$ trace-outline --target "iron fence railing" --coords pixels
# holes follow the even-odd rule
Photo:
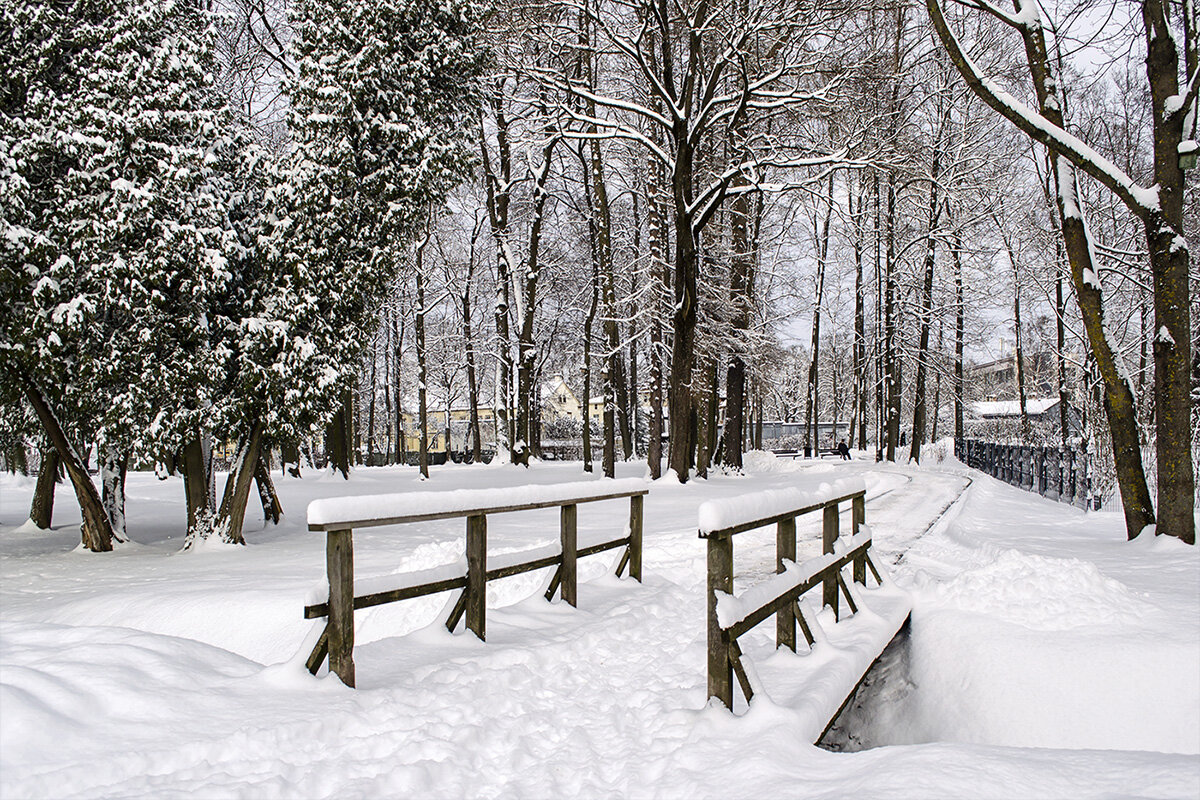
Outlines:
[[[955,439],[955,455],[963,463],[1019,488],[1038,493],[1044,497],[1088,509],[1101,509],[1102,497],[1093,489],[1094,469],[1090,455],[1085,448],[1006,444],[969,439]]]

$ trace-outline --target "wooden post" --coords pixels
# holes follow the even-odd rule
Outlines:
[[[485,515],[476,515],[467,517],[466,530],[467,580],[466,595],[466,626],[482,641],[486,641],[486,595],[487,527]]]
[[[707,543],[707,626],[708,698],[717,698],[731,710],[733,705],[732,668],[728,656],[729,646],[725,632],[720,627],[716,611],[717,600],[716,591],[732,594],[732,538],[727,536],[708,538]]]
[[[782,573],[784,569],[784,560],[795,562],[796,558],[796,522],[794,517],[777,522],[777,573]],[[795,603],[789,603],[776,613],[777,633],[777,647],[786,647],[795,652],[796,648],[796,623],[794,611]]]
[[[835,501],[824,506],[823,513],[823,554],[830,554],[834,552],[834,544],[839,534],[839,520],[838,505]],[[839,602],[839,590],[836,579],[836,574],[825,576],[823,587],[823,603],[833,609],[836,619],[838,618]]]
[[[861,494],[852,498],[852,535],[857,535],[861,525],[865,524],[865,495]],[[853,560],[853,581],[866,585],[866,551]]]
[[[577,607],[577,505],[565,505],[561,507],[560,520],[560,535],[562,547],[562,557],[561,580],[560,586],[562,599],[573,607]]]
[[[640,582],[642,581],[643,524],[644,496],[640,495],[630,496],[629,532],[630,577]]]
[[[353,547],[351,530],[332,530],[327,533],[327,573],[329,585],[329,613],[328,618],[330,671],[336,673],[346,686],[353,688],[355,684],[355,667],[353,659],[354,632],[353,603]]]

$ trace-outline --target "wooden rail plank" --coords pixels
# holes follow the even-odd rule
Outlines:
[[[568,503],[580,504],[647,495],[650,489],[645,490],[616,492],[590,496],[507,505],[420,514],[401,515],[379,518],[371,518],[323,523],[309,523],[308,530],[314,532],[325,532],[332,529],[354,529],[468,517],[478,515],[482,516],[519,511],[560,507]]]
[[[355,597],[353,606],[356,610],[452,590],[466,586],[466,576],[383,591]],[[306,606],[304,610],[304,619],[312,619],[328,616],[328,602]]]
[[[774,599],[758,609],[748,614],[742,619],[725,629],[731,637],[738,638],[767,619],[788,602],[794,602],[801,596],[819,585],[823,585],[828,580],[832,580],[836,589],[837,572],[862,552],[866,551],[870,546],[869,540],[842,556],[834,563],[805,580],[786,590]]]
[[[433,582],[378,592],[353,598],[356,610],[467,587],[466,575]],[[561,564],[561,555],[554,555],[487,571],[487,579],[491,581]],[[621,538],[577,549],[577,557],[580,558],[628,545],[628,538]],[[314,619],[328,616],[328,602],[304,606],[304,619]]]
[[[790,511],[765,517],[752,521],[708,532],[700,531],[698,536],[703,539],[726,537],[778,523],[788,518],[793,518],[822,509],[832,503],[839,503],[860,496],[865,496],[865,489],[829,500],[823,501]]]

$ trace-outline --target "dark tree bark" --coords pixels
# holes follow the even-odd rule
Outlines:
[[[1086,168],[1086,159],[1078,159],[1051,139],[1049,132],[1013,115],[1011,109],[982,83],[948,27],[937,0],[925,0],[936,31],[957,69],[978,97],[1034,139],[1046,145],[1050,154],[1059,221],[1076,295],[1093,356],[1104,382],[1104,406],[1113,443],[1114,458],[1126,521],[1127,536],[1132,539],[1156,519],[1145,478],[1137,432],[1136,406],[1130,385],[1118,367],[1116,357],[1104,330],[1103,297],[1097,265],[1092,263],[1092,247],[1079,204],[1076,167]],[[1041,117],[1053,127],[1064,128],[1064,107],[1053,65],[1049,58],[1041,22],[1020,26]],[[1189,484],[1185,499],[1171,499],[1188,507],[1188,520],[1178,532],[1185,535],[1190,529],[1194,541],[1194,523],[1191,519],[1192,488]],[[1177,312],[1187,319],[1188,309],[1185,301]],[[1106,176],[1092,175],[1115,191]],[[1186,460],[1186,474],[1191,475],[1190,450]],[[1174,171],[1178,174],[1177,153],[1172,152]],[[1151,241],[1151,266],[1155,269],[1154,245]],[[1190,342],[1185,334],[1182,349],[1187,350]],[[1160,503],[1163,497],[1163,482],[1160,474]],[[1181,249],[1186,262],[1186,244]],[[1187,296],[1185,279],[1183,298]]]
[[[955,424],[954,433],[956,439],[963,439],[965,435],[964,422],[965,385],[964,374],[965,334],[964,315],[965,311],[963,271],[961,259],[962,245],[959,233],[955,230],[951,252],[954,269],[955,291],[955,362],[954,385]]]
[[[283,516],[283,510],[265,458],[260,454],[254,477],[265,520],[269,521],[273,524],[278,524]]]
[[[228,543],[244,545],[243,527],[250,486],[260,463],[264,427],[260,420],[252,424],[250,431],[240,445],[225,486],[216,524],[216,533]]]
[[[496,300],[494,312],[498,354],[495,414],[497,452],[508,452],[511,460],[512,424],[508,407],[512,393],[512,365],[510,349],[510,328],[509,324],[510,286],[515,265],[511,263],[511,251],[509,245],[509,210],[511,201],[512,175],[512,161],[507,118],[504,105],[505,86],[503,81],[499,81],[488,99],[495,116],[497,147],[495,167],[488,149],[486,136],[481,135],[482,161],[487,189],[487,205],[492,236],[496,247]]]
[[[182,464],[187,512],[188,535],[189,541],[200,535],[206,535],[207,529],[202,530],[202,526],[211,526],[215,512],[215,488],[212,467],[211,444],[207,438],[202,438],[202,434],[198,432],[185,443],[182,456]]]
[[[128,466],[128,453],[109,445],[104,448],[101,458],[102,501],[116,540],[124,542],[127,538],[125,508],[125,483]]]
[[[652,290],[650,294],[650,416],[648,426],[647,460],[650,477],[655,480],[661,478],[663,419],[663,358],[665,350],[663,334],[664,299],[669,292],[668,243],[667,238],[666,211],[661,200],[661,185],[658,165],[652,162],[648,166],[647,204]]]
[[[59,453],[65,469],[74,489],[80,506],[82,519],[81,538],[84,546],[94,552],[111,551],[116,537],[104,509],[101,499],[81,457],[69,442],[57,416],[40,390],[27,380],[24,384],[25,394],[39,419],[51,444]]]
[[[423,257],[425,248],[429,240],[428,234],[418,247],[416,253],[416,306],[414,327],[415,331],[418,369],[418,416],[419,448],[418,463],[420,475],[427,479],[429,475],[429,425],[427,395],[427,384],[428,378],[425,321],[425,283]]]
[[[348,480],[351,463],[351,451],[354,439],[354,414],[353,391],[348,388],[343,391],[341,405],[326,428],[326,451],[330,467]]]
[[[828,255],[833,201],[833,187],[834,177],[831,172],[828,182],[828,195],[825,199],[825,215],[823,226],[819,224],[816,211],[813,216],[813,239],[817,255],[817,267],[816,286],[812,325],[811,356],[808,374],[805,419],[805,454],[816,453],[819,448],[819,443],[816,439],[816,429],[819,424],[818,382],[821,311],[823,300],[826,267]]]
[[[941,205],[938,182],[940,177],[943,142],[940,134],[934,144],[930,175],[931,179],[927,232],[927,241],[920,301],[920,324],[914,393],[912,439],[909,458],[919,464],[920,451],[925,439],[927,425],[926,386],[930,354],[929,343],[932,309],[934,270],[936,262],[936,240],[935,233],[939,224]],[[943,110],[942,127],[948,124],[949,105]]]
[[[39,529],[46,530],[51,528],[56,487],[59,477],[58,475],[61,461],[55,448],[51,447],[43,451],[33,498],[31,504],[30,519]]]
[[[887,430],[886,459],[894,463],[900,436],[901,406],[901,370],[899,349],[896,341],[898,325],[898,281],[895,255],[896,199],[896,180],[894,171],[890,171],[887,190],[886,265],[884,360],[886,376],[886,420]]]
[[[541,237],[547,199],[546,185],[550,176],[552,160],[558,137],[553,135],[543,148],[541,171],[535,176],[533,214],[530,228],[527,261],[520,290],[520,328],[518,334],[518,347],[516,415],[516,434],[512,450],[512,463],[528,467],[533,442],[536,437],[534,412],[538,401],[534,378],[537,350],[534,338],[534,328],[540,261]]]

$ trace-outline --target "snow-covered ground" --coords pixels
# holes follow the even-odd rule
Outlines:
[[[52,533],[24,529],[33,480],[0,475],[0,797],[696,797],[1199,797],[1200,793],[1200,557],[1197,550],[1163,538],[1127,543],[1117,514],[1084,512],[1040,499],[949,462],[918,468],[835,461],[793,462],[753,453],[746,475],[653,484],[646,502],[644,584],[611,576],[618,550],[580,560],[579,609],[541,599],[548,574],[532,573],[489,584],[488,643],[443,628],[449,594],[360,611],[356,616],[357,691],[331,677],[311,678],[302,664],[315,624],[301,619],[304,602],[324,578],[324,536],[306,531],[304,509],[312,498],[579,481],[579,464],[434,468],[432,481],[419,482],[410,468],[359,469],[350,482],[324,475],[276,480],[288,515],[280,526],[261,530],[251,511],[245,548],[212,546],[181,554],[184,524],[182,485],[139,473],[128,478],[130,544],[104,556],[78,551],[78,516],[68,485],[61,486]],[[838,657],[830,644],[799,655],[772,652],[770,621],[742,642],[764,689],[734,714],[705,704],[704,542],[697,537],[697,510],[702,501],[766,489],[803,488],[846,476],[865,481],[876,559],[913,598],[911,634],[889,651],[831,737],[838,753],[807,744],[803,689],[790,680],[811,659]],[[356,575],[366,578],[454,564],[464,555],[461,519],[355,532]],[[553,544],[559,536],[555,510],[490,517],[489,552],[495,555]],[[774,530],[735,539],[735,587],[742,591],[774,573]],[[617,501],[579,508],[580,543],[619,536],[626,504]],[[819,518],[799,526],[800,559],[819,554]],[[641,466],[620,465],[619,477],[640,477]]]

